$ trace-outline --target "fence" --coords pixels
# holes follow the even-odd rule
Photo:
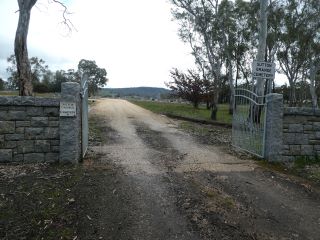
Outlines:
[[[0,96],[0,162],[17,162],[21,163],[46,162],[66,162],[77,163],[81,158],[81,113],[80,84],[68,82],[62,84],[61,98],[44,98],[12,96]]]

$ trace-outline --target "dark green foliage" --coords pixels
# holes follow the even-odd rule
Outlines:
[[[102,87],[107,83],[108,79],[106,78],[107,74],[106,70],[103,68],[99,68],[96,63],[97,62],[89,60],[81,59],[78,65],[78,72],[81,74],[87,74],[88,76],[88,90],[89,96],[94,95],[98,92],[99,87]]]
[[[70,81],[80,83],[81,76],[84,72],[89,73],[89,94],[95,94],[98,88],[104,85],[107,81],[106,76],[106,70],[102,68],[98,68],[94,61],[82,60],[79,63],[80,70],[76,71],[74,69],[64,70],[59,70],[54,73],[50,71],[44,60],[37,57],[33,57],[29,59],[31,67],[31,71],[33,90],[38,93],[59,92],[61,91],[61,83]],[[18,78],[16,61],[14,55],[11,55],[7,60],[9,64],[7,71],[10,75],[6,84],[6,88],[10,90],[17,90],[19,87],[19,82]]]

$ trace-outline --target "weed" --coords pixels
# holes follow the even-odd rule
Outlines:
[[[295,161],[294,162],[294,169],[302,169],[306,167],[306,166],[310,166],[319,164],[320,166],[320,158],[318,155],[314,157],[305,156],[297,157]]]

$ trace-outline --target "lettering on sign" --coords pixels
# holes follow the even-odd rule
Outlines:
[[[72,102],[60,102],[60,116],[67,117],[75,117],[76,115],[76,103]]]
[[[252,74],[254,78],[260,78],[269,79],[273,80],[275,77],[275,64],[273,63],[267,62],[263,62],[254,60],[252,66]]]

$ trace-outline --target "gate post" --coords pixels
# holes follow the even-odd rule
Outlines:
[[[80,84],[73,82],[66,82],[61,84],[60,116],[60,163],[78,163],[80,159],[81,153],[81,117],[80,106],[81,102],[80,95]]]
[[[283,94],[277,94],[273,93],[266,96],[266,107],[265,133],[264,154],[264,158],[269,161],[281,161],[282,142],[283,130]]]

